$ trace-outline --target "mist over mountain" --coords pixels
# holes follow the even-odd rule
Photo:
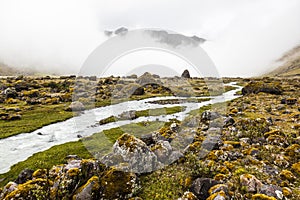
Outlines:
[[[129,30],[150,28],[175,31],[173,35],[163,31],[155,35],[159,41],[168,43],[174,46],[182,44],[200,45],[206,52],[215,64],[221,76],[256,76],[262,74],[271,67],[272,63],[286,51],[300,42],[300,14],[299,10],[300,0],[276,0],[242,1],[231,0],[225,1],[192,0],[185,4],[180,0],[150,1],[112,0],[108,2],[92,0],[74,2],[70,0],[62,1],[55,0],[42,2],[37,0],[18,1],[13,0],[9,1],[0,1],[0,62],[20,69],[31,68],[48,73],[69,74],[77,74],[90,53],[110,37],[125,34]],[[153,56],[152,60],[159,60]],[[128,65],[137,65],[133,62]]]
[[[279,66],[274,70],[267,74],[271,76],[285,77],[289,77],[300,76],[300,45],[298,45],[285,53],[283,56],[276,60],[276,61]]]
[[[34,75],[38,73],[35,70],[26,68],[25,69],[12,67],[7,65],[0,62],[0,76],[10,76],[27,75]]]

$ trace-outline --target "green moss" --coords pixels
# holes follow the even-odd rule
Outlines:
[[[115,116],[111,116],[109,117],[108,117],[99,121],[99,124],[102,125],[114,122],[116,122],[116,117]]]
[[[24,198],[41,200],[44,199],[48,199],[49,195],[48,190],[50,184],[47,179],[34,179],[36,180],[31,180],[26,182],[26,183],[18,185],[17,189],[8,194],[5,198],[6,199],[14,199],[18,197],[19,197],[22,199]]]

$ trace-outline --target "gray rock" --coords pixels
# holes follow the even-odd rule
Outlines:
[[[156,167],[158,163],[157,161],[157,157],[143,141],[129,134],[126,133],[119,137],[113,146],[113,155],[115,156],[119,156],[123,159],[124,163],[122,163],[127,165],[130,172],[131,171],[137,173],[142,173],[149,172],[153,171]],[[110,159],[106,157],[106,159],[101,160],[104,164],[108,164],[109,163],[106,161]]]
[[[230,116],[228,117],[224,120],[224,125],[225,127],[230,126],[232,126],[235,122],[235,120]]]
[[[216,112],[206,111],[204,111],[201,115],[201,121],[205,122],[207,121],[216,119],[220,117],[220,114]]]
[[[219,182],[213,179],[207,178],[198,178],[192,183],[191,190],[195,195],[196,195],[199,200],[206,200],[209,196],[209,192],[208,192],[211,187],[219,183]]]
[[[254,176],[250,174],[244,174],[240,176],[240,181],[241,185],[246,187],[248,193],[249,192],[257,192],[261,189],[262,185],[261,181],[259,180]]]
[[[15,89],[16,88],[6,88],[3,92],[4,96],[5,94],[6,99],[11,98],[16,98],[18,94],[17,93]]]
[[[27,181],[32,179],[32,175],[34,171],[30,169],[24,169],[18,176],[16,180],[14,182],[18,184],[22,184],[26,182]]]
[[[85,110],[85,106],[80,102],[78,101],[74,101],[76,102],[72,102],[68,108],[67,110],[70,111],[81,111]]]
[[[158,161],[161,161],[159,162],[164,163],[168,161],[170,153],[172,152],[172,148],[169,142],[167,141],[165,141],[161,140],[157,142],[154,147],[156,148],[153,151],[157,157]]]
[[[261,188],[259,188],[260,193],[264,194],[268,196],[275,197],[277,199],[283,199],[282,188],[278,186],[274,185],[262,185]]]

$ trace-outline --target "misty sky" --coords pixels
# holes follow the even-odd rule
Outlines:
[[[0,0],[0,62],[19,67],[32,67],[40,70],[55,71],[66,73],[76,73],[80,68],[89,54],[108,38],[103,34],[103,30],[114,30],[123,26],[130,29],[145,28],[158,28],[171,30],[189,36],[197,35],[208,40],[202,46],[214,63],[222,76],[249,76],[258,75],[274,66],[274,60],[278,59],[282,54],[300,43],[300,0],[148,0],[84,0],[80,1],[72,0]],[[126,66],[140,66],[150,64],[158,64],[175,67],[175,71],[180,71],[188,65],[182,61],[182,68],[177,66],[181,63],[175,57],[172,63],[171,56],[168,62],[163,62],[164,55],[150,54],[146,51],[144,56],[150,60],[145,60],[141,54],[133,59],[125,58],[121,61],[114,64],[115,69],[111,73],[119,72],[118,68],[126,68]]]

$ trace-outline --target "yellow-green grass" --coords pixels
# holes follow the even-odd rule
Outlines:
[[[32,132],[33,131],[44,126],[49,124],[58,122],[63,121],[73,116],[73,114],[74,113],[65,111],[65,108],[69,105],[67,104],[61,104],[57,105],[36,105],[31,108],[33,109],[29,109],[25,107],[21,108],[21,109],[25,108],[22,112],[22,118],[21,120],[17,120],[11,121],[0,120],[0,139],[1,139],[22,133]]]

